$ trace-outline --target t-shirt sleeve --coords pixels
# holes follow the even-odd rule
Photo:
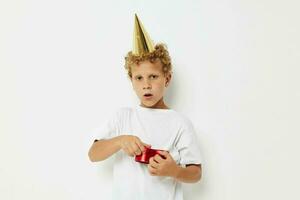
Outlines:
[[[183,124],[179,132],[179,135],[178,140],[176,143],[176,147],[179,152],[180,158],[180,164],[182,165],[195,164],[201,164],[202,162],[202,157],[195,130],[193,126],[193,125],[189,119],[185,119]]]
[[[93,129],[92,128],[91,135],[92,137],[94,142],[98,140],[105,139],[109,139],[115,137],[119,135],[120,125],[121,109],[120,109],[116,111],[112,114],[113,115],[108,116],[99,126]]]

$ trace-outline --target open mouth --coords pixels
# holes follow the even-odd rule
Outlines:
[[[145,95],[144,93],[144,97],[149,97],[154,96],[150,93],[146,93]]]

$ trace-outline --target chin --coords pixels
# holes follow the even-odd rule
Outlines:
[[[143,105],[147,107],[154,107],[156,103],[148,103],[142,102]]]
[[[146,107],[153,107],[155,105],[149,104],[151,105],[143,103],[141,104],[144,105]]]

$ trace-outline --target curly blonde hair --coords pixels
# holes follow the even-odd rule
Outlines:
[[[134,55],[133,56],[132,51],[128,52],[126,56],[125,57],[125,69],[126,69],[128,73],[128,76],[131,80],[132,76],[131,66],[135,64],[138,65],[140,62],[145,61],[149,61],[152,63],[153,63],[158,59],[161,61],[162,65],[162,70],[164,74],[165,75],[172,71],[172,68],[171,59],[166,45],[162,43],[160,43],[155,45],[155,49],[153,52],[140,55],[141,56]]]

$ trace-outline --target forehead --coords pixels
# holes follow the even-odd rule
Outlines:
[[[149,61],[144,61],[140,62],[137,66],[136,64],[132,65],[131,70],[132,74],[141,74],[158,73],[162,73],[162,64],[159,60],[153,63],[152,63]]]

